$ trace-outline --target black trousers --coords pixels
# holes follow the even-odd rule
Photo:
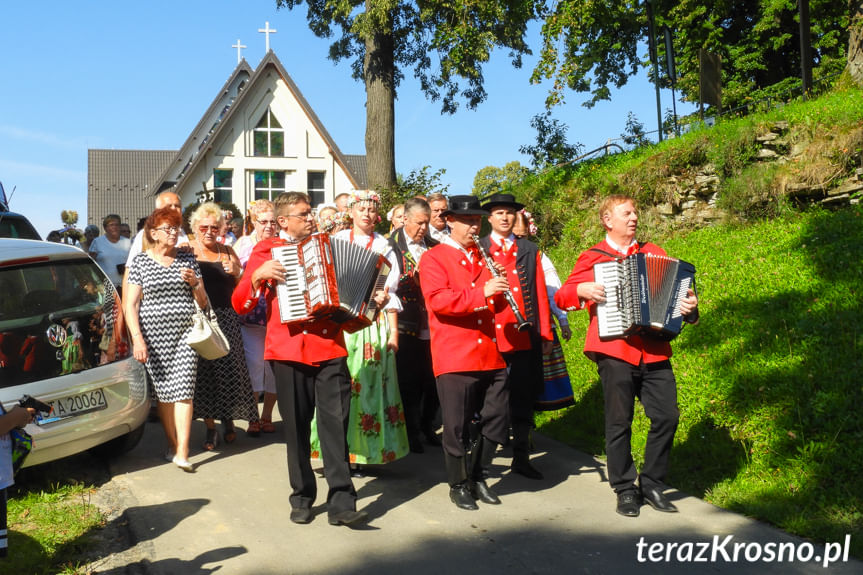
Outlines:
[[[532,427],[534,423],[534,403],[543,390],[544,382],[542,360],[542,343],[539,337],[532,337],[532,349],[512,352],[503,355],[508,367],[509,377],[509,391],[510,395],[509,404],[511,423],[513,427],[524,426]]]
[[[596,361],[603,388],[604,400],[607,465],[610,485],[618,493],[635,488],[637,479],[642,487],[662,486],[668,471],[671,449],[679,418],[675,378],[669,361],[634,366],[626,362],[600,354]],[[631,429],[636,396],[640,399],[650,423],[645,450],[643,467],[639,476],[634,463],[631,450]]]
[[[339,358],[314,366],[285,361],[271,361],[278,395],[278,408],[283,419],[289,477],[292,490],[290,501],[293,508],[310,508],[316,499],[317,485],[310,459],[310,431],[311,423],[317,408],[317,431],[319,436],[325,476],[329,489],[327,497],[328,510],[329,514],[356,509],[356,492],[351,480],[346,436],[350,410],[350,378],[345,358]]]
[[[443,424],[443,433],[442,444],[445,453],[455,457],[464,457],[469,436],[470,425],[476,414],[481,416],[483,436],[499,445],[508,439],[508,420],[507,416],[509,399],[506,369],[499,370],[463,372],[442,374],[437,377],[437,388],[440,401]]]
[[[400,394],[405,411],[406,429],[408,436],[412,438],[418,438],[421,431],[430,428],[437,412],[439,405],[435,379],[433,372],[429,340],[423,340],[416,337],[404,334],[399,334],[399,347],[396,357],[396,363]]]

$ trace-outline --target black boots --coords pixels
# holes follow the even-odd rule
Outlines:
[[[513,459],[511,466],[511,470],[531,479],[539,480],[543,479],[543,475],[531,465],[529,456],[530,450],[530,426],[525,424],[516,424],[512,428],[513,437],[512,441]]]
[[[477,510],[478,507],[470,491],[465,458],[453,456],[445,452],[444,454],[446,466],[448,483],[450,486],[450,499],[454,504],[461,509],[470,510]]]
[[[489,469],[497,448],[497,444],[480,435],[472,451],[471,458],[471,483],[470,494],[476,499],[488,504],[500,504],[501,500],[489,487],[486,482],[489,475]]]

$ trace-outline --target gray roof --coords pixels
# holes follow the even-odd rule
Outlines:
[[[346,164],[349,170],[354,176],[356,182],[357,188],[361,190],[368,189],[369,185],[368,183],[367,162],[366,155],[355,155],[345,154],[344,157]]]
[[[89,149],[88,157],[87,223],[100,225],[104,216],[113,213],[117,214],[134,229],[139,218],[149,215],[154,208],[154,202],[148,182],[153,182],[170,164],[178,152],[169,150],[119,150]]]

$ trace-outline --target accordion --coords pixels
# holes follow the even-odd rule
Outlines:
[[[647,253],[636,253],[620,260],[599,263],[594,265],[595,282],[605,285],[606,301],[597,305],[597,317],[600,340],[624,337],[635,334],[667,341],[674,339],[682,329],[683,319],[679,304],[690,288],[695,290],[695,267],[688,262],[664,256]]]
[[[280,262],[286,270],[285,279],[275,284],[280,318],[283,323],[303,322],[318,319],[328,319],[341,324],[345,331],[353,332],[372,324],[380,311],[373,298],[376,291],[383,288],[390,270],[390,264],[384,256],[347,241],[334,239],[324,233],[315,233],[297,243],[272,248],[271,252],[274,259]]]

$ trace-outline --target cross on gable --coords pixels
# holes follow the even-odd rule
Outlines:
[[[268,20],[265,23],[265,28],[261,29],[257,29],[259,33],[265,33],[265,53],[268,53],[270,50],[270,33],[277,33],[277,29],[270,29]]]
[[[237,62],[239,65],[242,59],[241,53],[241,49],[246,48],[247,48],[247,46],[240,43],[240,39],[238,39],[236,44],[232,45],[232,47],[237,49]]]

